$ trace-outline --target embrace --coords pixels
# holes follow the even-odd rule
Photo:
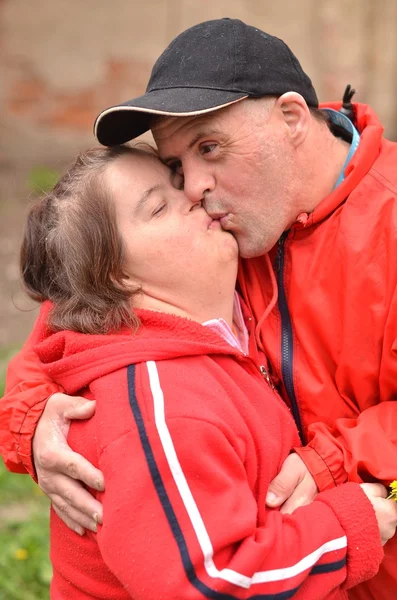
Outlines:
[[[0,451],[9,470],[33,475],[51,499],[51,558],[54,570],[51,599],[202,599],[393,600],[397,581],[397,504],[387,499],[389,482],[397,478],[397,296],[397,145],[382,138],[383,128],[371,108],[350,100],[320,105],[310,80],[285,42],[237,20],[223,19],[198,24],[179,35],[156,61],[145,95],[101,111],[93,130],[102,147],[84,151],[51,191],[29,210],[21,250],[22,277],[28,294],[42,304],[39,318],[27,343],[9,365],[6,394],[0,403]],[[125,145],[151,128],[158,150],[144,144]]]

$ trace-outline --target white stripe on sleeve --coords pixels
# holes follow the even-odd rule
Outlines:
[[[171,436],[166,423],[164,405],[164,398],[159,379],[156,363],[148,360],[147,366],[154,405],[155,421],[157,429],[170,470],[195,532],[204,557],[204,564],[207,574],[213,578],[220,578],[240,587],[248,589],[252,584],[263,583],[285,580],[301,573],[315,565],[322,555],[329,552],[341,549],[347,546],[347,540],[345,536],[329,541],[290,567],[257,572],[251,578],[230,569],[223,569],[219,571],[216,567],[213,560],[213,547],[199,510],[191,492],[177,456]]]

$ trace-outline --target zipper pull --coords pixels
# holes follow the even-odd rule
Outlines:
[[[268,371],[265,366],[261,365],[259,368],[260,372],[272,390],[275,390],[275,386],[272,380]]]

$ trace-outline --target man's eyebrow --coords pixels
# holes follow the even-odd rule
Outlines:
[[[202,130],[197,133],[192,139],[187,146],[187,150],[191,150],[201,139],[208,136],[217,134],[218,135],[222,133],[220,130],[213,128],[212,129]],[[179,156],[170,156],[165,158],[161,161],[168,165],[171,163],[176,162],[180,160]]]
[[[135,213],[139,212],[142,209],[149,198],[153,193],[160,190],[162,186],[158,184],[151,187],[144,192],[137,202],[137,203],[134,210]]]
[[[191,150],[195,145],[198,142],[203,138],[209,136],[207,135],[217,134],[220,132],[216,129],[213,129],[209,130],[199,131],[190,142],[188,145],[188,150]]]

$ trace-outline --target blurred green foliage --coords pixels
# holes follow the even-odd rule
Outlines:
[[[28,175],[28,186],[31,192],[35,194],[41,194],[50,191],[54,186],[57,182],[60,176],[58,172],[45,166],[34,166],[30,171]]]
[[[0,600],[49,600],[49,585],[52,573],[49,558],[49,527],[48,523],[49,507],[49,502],[29,476],[13,474],[7,472],[0,458]],[[8,349],[0,349],[0,397],[3,393],[5,369],[6,363],[14,352]]]

